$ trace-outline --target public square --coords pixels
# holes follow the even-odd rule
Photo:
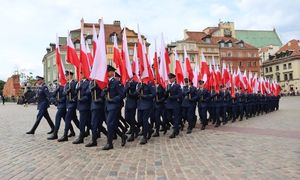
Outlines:
[[[31,105],[27,107],[9,103],[0,107],[0,176],[0,180],[11,179],[155,179],[160,180],[173,179],[300,179],[300,97],[282,97],[280,103],[280,110],[261,116],[215,128],[209,126],[207,130],[201,132],[199,123],[192,134],[187,135],[185,130],[175,139],[169,139],[167,135],[152,139],[144,146],[138,144],[137,140],[127,143],[125,147],[121,147],[120,137],[114,143],[114,149],[109,151],[102,151],[101,147],[107,142],[105,136],[98,140],[98,146],[93,148],[87,148],[83,145],[72,145],[74,138],[70,138],[68,142],[61,143],[47,140],[47,133],[50,129],[44,118],[34,135],[28,135],[24,133],[31,128],[35,120],[37,106]],[[56,111],[55,107],[51,105],[50,114],[53,120]],[[85,139],[85,144],[89,142],[90,137]],[[60,135],[64,126],[62,121]]]

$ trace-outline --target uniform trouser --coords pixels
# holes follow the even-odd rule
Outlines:
[[[103,126],[103,122],[105,121],[105,116],[104,109],[102,108],[98,109],[93,109],[91,112],[91,118],[92,132],[92,136],[93,140],[96,140],[98,136],[98,133],[102,132],[106,135],[107,135],[107,131],[106,130]]]
[[[121,111],[122,113],[122,110],[123,106],[119,109],[118,114],[118,122],[117,129],[118,127],[123,131],[121,132],[126,133],[127,129],[129,126],[127,123],[125,118],[123,117]]]
[[[226,111],[227,113],[227,105],[223,105],[221,109],[222,109],[222,113],[221,111],[222,115],[222,120],[223,122],[227,122]]]
[[[209,108],[209,119],[212,120],[213,123],[217,122],[216,121],[216,109],[215,105],[210,105]]]
[[[244,104],[240,103],[238,103],[238,107],[240,119],[243,119],[245,111],[245,107]]]
[[[55,120],[55,132],[57,133],[60,127],[61,120],[62,118],[65,122],[66,110],[65,108],[60,108],[59,110],[58,108],[56,113]],[[71,124],[70,126],[70,131],[73,132],[74,132],[73,126]]]
[[[79,111],[80,114],[79,119],[80,120],[79,127],[81,135],[83,135],[84,137],[85,129],[86,126],[89,130],[91,127],[91,111],[89,110],[82,110],[84,111]]]
[[[67,134],[71,127],[71,122],[73,119],[73,121],[78,128],[79,128],[79,122],[76,115],[76,108],[68,108],[66,113],[65,120],[65,124],[64,135],[67,136]]]
[[[165,126],[166,123],[164,122],[165,120],[165,116],[164,118],[165,114],[164,115],[165,108],[161,106],[160,107],[156,107],[154,111],[155,115],[155,129],[158,131],[161,125],[164,126]],[[161,118],[162,116],[163,121],[162,123]]]
[[[112,145],[113,137],[118,127],[117,128],[118,124],[118,114],[119,116],[118,111],[121,109],[115,109],[107,111],[106,112],[106,121],[108,133],[107,140],[108,142],[107,143]]]
[[[246,117],[250,117],[251,115],[252,109],[252,105],[250,104],[246,104]]]
[[[220,118],[221,111],[222,107],[221,106],[217,104],[215,107],[215,118],[216,124],[220,124],[221,123]]]
[[[138,123],[142,125],[143,129],[143,137],[146,138],[149,131],[149,121],[148,121],[149,119],[153,108],[151,106],[151,108],[143,110],[138,110]]]
[[[192,106],[188,107],[184,107],[185,110],[181,112],[183,113],[186,113],[186,115],[185,115],[188,122],[188,129],[191,129],[195,127],[196,120],[195,115],[196,106]]]
[[[136,131],[137,127],[136,126],[137,123],[135,118],[136,114],[136,108],[125,108],[125,118],[126,122],[130,125],[130,129],[132,130],[132,133]]]
[[[233,120],[236,120],[238,116],[238,105],[236,104],[232,104],[232,116]]]
[[[50,127],[50,128],[54,128],[54,125],[50,117],[48,112],[47,107],[43,108],[40,108],[38,112],[36,121],[37,127],[43,117],[46,119]]]
[[[172,109],[166,109],[166,115],[167,120],[172,122],[174,130],[177,131],[179,130],[179,122],[181,117],[180,112],[180,108],[176,108]]]
[[[207,120],[207,116],[208,106],[205,106],[202,105],[198,106],[198,112],[200,116],[200,120],[202,125],[205,126],[208,124]]]

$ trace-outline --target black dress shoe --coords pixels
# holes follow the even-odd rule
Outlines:
[[[223,122],[223,125],[226,125],[227,123],[227,121]]]
[[[142,138],[140,141],[140,144],[143,145],[147,143],[147,138],[143,137]]]
[[[47,134],[52,134],[54,132],[54,128],[52,128],[51,131],[47,132]]]
[[[50,140],[54,140],[58,138],[57,134],[52,134],[51,136],[46,139]]]
[[[175,138],[177,136],[175,134],[177,133],[173,132],[169,137],[171,139]]]
[[[113,145],[111,144],[107,144],[101,149],[104,150],[108,150],[113,149]]]
[[[189,129],[188,127],[186,134],[191,134],[192,133],[192,129]]]
[[[122,137],[121,145],[122,147],[125,146],[127,138],[128,137],[124,134]]]
[[[75,132],[71,132],[68,136],[69,137],[74,137],[76,135]]]
[[[153,135],[152,137],[159,137],[159,131],[156,131]]]
[[[151,135],[155,132],[154,131],[152,128],[148,134],[147,138],[148,140],[153,136]]]
[[[88,130],[86,131],[84,136],[87,137],[90,135],[90,131]]]
[[[97,146],[97,142],[93,141],[89,142],[89,143],[84,146],[86,147],[93,147]]]
[[[34,134],[36,132],[32,131],[28,131],[28,132],[25,133],[27,134]]]
[[[205,130],[206,125],[205,127],[204,124],[201,128],[201,130]]]
[[[235,119],[233,119],[232,122],[233,123],[237,120]]]
[[[68,141],[68,137],[67,136],[63,136],[57,140],[59,141],[57,142],[61,142]]]
[[[220,125],[220,123],[218,123],[213,127],[219,127]]]
[[[83,138],[79,138],[81,137],[78,138],[74,141],[71,143],[75,144],[79,144],[84,143],[84,142]]]
[[[132,133],[128,139],[127,141],[130,142],[134,141],[134,134]]]
[[[163,135],[164,133],[164,136],[167,132],[168,128],[166,127],[164,127]]]

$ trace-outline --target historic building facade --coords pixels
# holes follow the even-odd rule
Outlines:
[[[300,41],[298,40],[293,39],[280,48],[274,55],[270,55],[268,59],[264,62],[263,61],[262,67],[264,76],[271,79],[276,79],[278,83],[280,83],[283,90],[283,91],[288,92],[299,91],[300,85]]]

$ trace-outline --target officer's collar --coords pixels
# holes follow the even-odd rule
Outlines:
[[[110,81],[114,80],[114,77],[110,77],[109,80]]]

